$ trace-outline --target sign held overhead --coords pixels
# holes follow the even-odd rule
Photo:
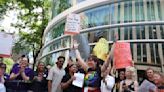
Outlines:
[[[80,16],[77,14],[69,14],[67,17],[66,21],[65,30],[64,34],[68,34],[73,35],[81,33],[80,32]]]

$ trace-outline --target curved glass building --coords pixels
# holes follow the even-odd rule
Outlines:
[[[131,46],[132,56],[135,63],[136,68],[139,70],[138,73],[143,73],[139,71],[144,70],[149,67],[151,67],[159,71],[164,71],[163,64],[164,66],[164,9],[164,0],[63,0],[65,3],[60,2],[61,0],[53,0],[52,15],[52,19],[49,23],[45,30],[43,39],[44,45],[41,51],[39,60],[40,60],[49,64],[53,64],[57,56],[62,55],[66,55],[68,58],[69,50],[71,43],[71,37],[63,34],[66,20],[66,16],[70,13],[75,13],[80,15],[81,19],[81,26],[82,28],[80,33],[87,38],[91,47],[92,48],[99,37],[103,37],[107,39],[109,43],[109,45],[112,44],[114,38],[114,34],[118,34],[119,38],[119,41],[124,42],[130,42]]]

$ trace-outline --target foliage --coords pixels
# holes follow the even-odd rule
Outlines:
[[[7,4],[6,0],[0,0],[0,21],[3,17],[3,15],[4,15],[7,8]]]
[[[42,40],[42,38],[44,30],[46,27],[50,16],[48,15],[50,14],[49,11],[51,7],[51,1],[54,1],[52,0],[0,0],[0,16],[3,15],[5,15],[6,11],[12,10],[15,9],[19,11],[18,18],[18,20],[16,24],[12,24],[12,26],[16,28],[19,32],[19,37],[15,43],[13,50],[14,53],[20,53],[23,49],[23,51],[28,52],[32,51],[34,56],[34,63],[43,45]],[[56,11],[58,15],[60,13],[71,6],[68,4],[67,0],[60,0],[59,8]],[[62,26],[55,29],[61,31],[54,31],[59,33],[54,33],[56,34],[61,34],[63,31],[64,26],[65,25],[61,24]],[[27,30],[29,31],[24,31],[22,30]],[[57,37],[57,36],[58,35],[54,36]],[[54,7],[53,5],[52,7]],[[1,16],[0,18],[1,20]]]
[[[19,37],[15,43],[14,47],[13,48],[13,52],[18,54],[22,52],[28,52],[32,51],[33,52],[34,62],[35,64],[35,61],[39,53],[41,48],[42,48],[42,38],[44,30],[47,25],[49,17],[48,12],[50,11],[48,11],[50,7],[50,1],[46,0],[12,0],[7,3],[5,2],[0,2],[0,6],[3,5],[8,8],[4,8],[2,9],[10,10],[15,9],[19,11],[18,18],[18,20],[16,24],[12,24],[12,26],[16,28],[19,32]],[[1,12],[0,14],[4,15],[5,14],[5,10],[3,14]],[[3,4],[6,3],[5,5]],[[22,31],[25,30],[27,31]]]

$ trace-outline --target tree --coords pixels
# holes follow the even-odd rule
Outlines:
[[[47,25],[49,17],[49,11],[51,7],[51,1],[53,0],[0,0],[0,7],[2,6],[5,8],[0,9],[0,13],[1,15],[5,15],[6,11],[12,10],[15,9],[19,11],[18,18],[18,20],[16,24],[12,24],[18,31],[19,29],[19,37],[15,43],[13,50],[13,52],[18,53],[19,53],[23,50],[27,52],[33,51],[34,63],[35,63],[39,53],[43,45],[42,41],[42,37],[45,29]],[[60,0],[59,7],[55,12],[58,14],[71,6],[68,4],[67,0]],[[63,22],[62,26],[57,28],[57,30],[61,30],[56,32],[54,38],[55,38],[63,32],[62,28],[64,27],[64,23]],[[27,30],[29,31],[24,31],[22,30]],[[55,0],[57,1],[59,0]],[[6,2],[7,1],[9,2]],[[1,12],[2,11],[4,12]]]
[[[13,26],[17,28],[19,31],[19,38],[17,42],[15,43],[14,50],[17,54],[18,53],[22,50],[26,49],[26,51],[31,51],[33,52],[34,64],[36,61],[36,59],[39,53],[40,53],[40,49],[41,49],[43,44],[42,43],[42,37],[47,24],[48,23],[49,15],[48,11],[50,7],[50,2],[49,2],[46,0],[16,0],[11,4],[15,4],[19,5],[17,7],[20,11],[18,18],[18,20],[17,24],[13,24]],[[22,32],[23,29],[30,30],[26,32]]]

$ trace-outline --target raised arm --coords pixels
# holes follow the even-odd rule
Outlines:
[[[78,59],[78,63],[81,65],[84,70],[87,70],[88,69],[88,65],[86,64],[82,58],[78,49],[78,45],[79,45],[75,40],[73,44],[73,49],[75,50],[76,58]]]
[[[111,50],[107,58],[107,61],[105,61],[101,68],[101,72],[103,72],[107,69],[113,58],[114,49],[115,45],[115,43],[114,43],[111,48]]]

